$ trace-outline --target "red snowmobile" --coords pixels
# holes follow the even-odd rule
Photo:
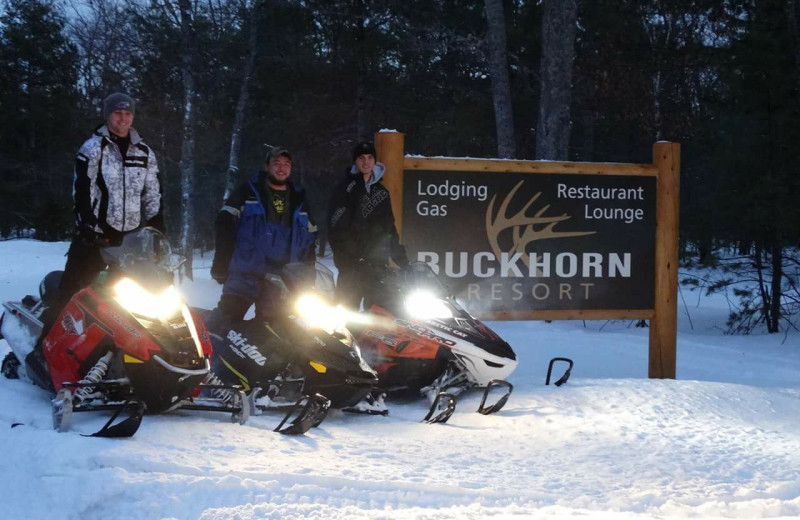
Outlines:
[[[21,360],[30,362],[30,354],[42,329],[41,314],[52,301],[53,289],[58,286],[60,271],[48,274],[40,286],[40,298],[28,296],[20,302],[4,302],[5,311],[0,320],[0,331],[13,349],[3,361],[2,371],[8,378],[26,378],[57,394],[52,402],[54,429],[66,432],[74,412],[110,410],[115,412],[103,428],[93,436],[124,437],[133,435],[139,427],[144,413],[160,413],[180,408],[229,412],[233,420],[243,424],[249,417],[249,405],[240,388],[228,387],[237,397],[223,406],[214,401],[194,398],[195,390],[208,376],[212,347],[205,325],[185,304],[172,283],[172,272],[178,265],[165,236],[154,228],[144,228],[125,235],[120,245],[101,248],[101,255],[110,268],[101,273],[95,283],[73,295],[41,343],[49,380],[34,375],[37,371],[20,364]],[[123,411],[129,416],[113,425]]]

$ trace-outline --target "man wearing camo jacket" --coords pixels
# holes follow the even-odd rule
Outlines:
[[[124,233],[148,225],[163,229],[161,206],[161,192],[155,155],[132,126],[135,109],[134,99],[123,93],[115,93],[106,98],[103,105],[103,113],[106,123],[96,129],[94,133],[81,147],[76,158],[74,176],[74,206],[77,230],[71,245],[60,289],[62,298],[67,299],[78,290],[90,284],[105,265],[100,256],[99,244],[119,242]]]
[[[54,304],[41,315],[44,328],[38,342],[26,361],[30,375],[48,381],[42,350],[41,343],[61,310],[74,293],[91,284],[106,265],[100,254],[100,246],[118,244],[125,233],[147,225],[163,230],[163,220],[161,208],[161,191],[155,155],[132,126],[135,110],[134,100],[125,93],[113,93],[103,101],[103,115],[106,120],[81,147],[77,154],[74,173],[74,209],[77,228],[68,251],[66,264]]]

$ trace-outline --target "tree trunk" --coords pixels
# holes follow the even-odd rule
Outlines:
[[[577,18],[577,0],[544,0],[544,10],[542,26],[542,54],[540,70],[540,93],[539,116],[536,139],[537,159],[554,160],[567,160],[571,125],[571,104],[572,74],[575,51],[575,41]]]
[[[184,93],[184,110],[182,127],[183,133],[181,151],[180,169],[181,173],[181,231],[180,246],[187,260],[183,265],[182,274],[186,275],[189,279],[193,279],[192,270],[192,259],[194,247],[194,212],[193,195],[195,180],[195,140],[196,100],[197,94],[195,80],[192,69],[194,42],[194,31],[191,8],[191,0],[179,0],[181,31],[181,71]]]
[[[779,328],[781,313],[782,285],[782,263],[783,257],[780,239],[775,238],[771,247],[771,257],[772,269],[770,311],[768,325],[768,332],[773,333],[779,332]]]
[[[355,4],[358,8],[359,12],[355,37],[356,41],[356,120],[358,140],[372,140],[368,134],[367,113],[367,103],[368,91],[367,78],[369,73],[369,68],[366,56],[366,21],[365,19],[367,6],[364,0],[356,0]]]
[[[796,85],[800,89],[800,30],[798,20],[798,9],[796,0],[786,0],[785,7],[785,14],[787,21],[790,37],[791,51],[794,57],[794,74]]]
[[[654,72],[651,79],[653,92],[653,114],[654,136],[654,140],[658,141],[662,140],[662,113],[660,101],[662,89],[662,84],[661,71],[659,70]]]
[[[241,136],[244,124],[246,106],[249,98],[249,88],[254,71],[258,44],[258,12],[264,2],[258,0],[254,0],[250,8],[249,18],[250,30],[248,45],[248,54],[245,64],[243,78],[235,113],[235,119],[232,131],[228,170],[226,176],[226,185],[223,200],[227,200],[230,196],[238,183],[238,177],[241,146]]]
[[[485,0],[485,5],[487,24],[487,51],[492,83],[492,92],[495,116],[497,143],[497,153],[499,158],[512,158],[516,156],[516,144],[509,74],[507,62],[507,46],[505,22],[502,0]]]
[[[647,36],[650,46],[650,50],[653,56],[653,71],[651,77],[653,138],[657,141],[662,140],[663,130],[663,117],[661,103],[661,99],[663,91],[662,68],[659,57],[670,42],[672,30],[671,15],[665,12],[652,12],[642,7],[641,20],[643,31]],[[656,24],[652,23],[654,18],[661,19],[662,23]]]
[[[756,270],[756,274],[759,294],[760,296],[760,314],[769,330],[770,323],[769,314],[771,306],[770,301],[770,292],[766,285],[764,277],[763,248],[761,240],[756,240],[754,248],[754,266]]]

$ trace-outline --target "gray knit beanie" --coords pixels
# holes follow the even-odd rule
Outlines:
[[[116,92],[110,95],[103,101],[103,115],[104,119],[108,119],[111,113],[117,110],[126,110],[135,113],[135,102],[128,94]]]

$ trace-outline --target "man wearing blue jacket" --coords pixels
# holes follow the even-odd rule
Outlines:
[[[249,181],[242,184],[225,203],[215,222],[216,251],[211,270],[211,276],[224,286],[218,308],[226,318],[235,320],[243,318],[251,305],[256,304],[256,318],[268,320],[276,309],[280,295],[275,286],[264,282],[265,275],[270,272],[278,274],[284,265],[291,262],[313,261],[316,228],[310,220],[303,193],[289,181],[292,165],[292,155],[284,148],[276,147],[269,152],[265,161],[266,170],[258,173]]]

